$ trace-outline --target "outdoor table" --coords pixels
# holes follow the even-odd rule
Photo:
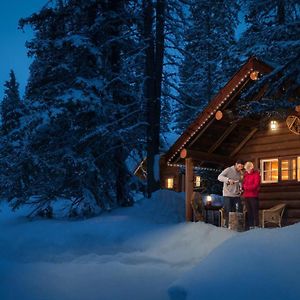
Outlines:
[[[223,207],[221,206],[212,206],[211,204],[209,204],[204,205],[204,219],[205,223],[209,223],[214,225],[219,226],[220,222],[220,215],[219,210]],[[217,214],[215,213],[218,212]]]

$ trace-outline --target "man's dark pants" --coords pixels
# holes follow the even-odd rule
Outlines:
[[[229,217],[229,212],[235,212],[236,210],[236,204],[238,204],[238,212],[243,212],[243,206],[242,208],[241,198],[239,197],[229,197],[225,196],[224,199],[224,203],[225,219],[225,223],[226,227],[228,227]]]

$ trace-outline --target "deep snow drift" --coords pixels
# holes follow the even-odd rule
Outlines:
[[[217,248],[202,262],[179,279],[173,283],[169,290],[170,299],[175,300],[185,299],[188,300],[205,299],[214,300],[225,299],[238,300],[259,299],[264,300],[268,299],[285,300],[300,300],[300,287],[299,283],[300,273],[300,223],[292,226],[279,229],[258,229],[240,234],[224,242],[221,246]]]
[[[263,229],[242,233],[237,233],[203,223],[183,223],[184,202],[183,194],[166,191],[159,191],[149,200],[143,200],[131,208],[119,209],[92,219],[77,221],[53,220],[39,220],[29,221],[23,216],[24,212],[11,213],[5,204],[1,205],[0,220],[0,299],[11,300],[66,300],[119,300],[210,299],[218,299],[222,294],[222,299],[238,299],[246,299],[243,290],[247,295],[262,287],[261,293],[255,291],[253,299],[289,299],[299,299],[299,291],[296,282],[300,274],[299,252],[300,246],[299,236],[300,226],[296,225],[282,229]],[[281,298],[285,290],[285,297]]]

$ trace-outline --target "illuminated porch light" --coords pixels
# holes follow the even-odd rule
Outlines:
[[[206,199],[206,205],[211,205],[212,201],[212,198],[209,194]]]
[[[277,121],[273,120],[270,122],[270,126],[271,130],[277,130],[278,126],[278,125]]]

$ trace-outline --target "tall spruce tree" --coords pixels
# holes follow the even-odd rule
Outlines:
[[[106,1],[96,1],[71,0],[67,1],[52,1],[39,12],[19,22],[21,27],[28,25],[34,28],[35,36],[28,44],[29,53],[34,59],[30,69],[30,76],[26,92],[26,103],[30,111],[24,131],[22,143],[24,145],[19,163],[23,167],[22,178],[14,179],[22,182],[20,193],[16,195],[11,203],[14,208],[24,204],[33,204],[33,213],[49,212],[58,197],[66,197],[66,210],[69,215],[90,214],[117,206],[130,204],[130,175],[124,162],[127,155],[143,136],[140,104],[142,79],[138,77],[137,71],[140,67],[141,57],[138,52],[135,37],[136,31],[131,23],[133,6],[127,1],[110,2]]]
[[[187,21],[188,1],[174,0],[168,0],[166,9],[165,28],[165,40],[164,63],[162,82],[162,94],[161,103],[162,107],[161,112],[161,129],[163,133],[172,132],[174,129],[174,107],[176,107],[178,98],[179,84],[179,69],[182,63],[184,48],[184,36],[185,32],[184,29],[187,25]]]
[[[228,79],[228,78],[234,71],[233,57],[230,54],[230,50],[235,43],[234,35],[237,23],[239,7],[236,1],[226,0],[199,0],[191,0],[190,5],[190,13],[189,24],[185,30],[186,43],[183,63],[180,69],[180,75],[179,104],[177,108],[176,118],[178,126],[177,131],[182,132],[201,110],[205,107],[212,97]]]
[[[1,199],[11,199],[20,194],[22,182],[22,165],[19,164],[22,156],[22,144],[20,141],[22,137],[22,133],[19,129],[23,126],[24,118],[26,118],[26,110],[23,102],[21,101],[19,93],[19,85],[13,71],[11,71],[9,80],[5,82],[5,91],[3,100],[1,104],[1,122],[2,120],[0,139],[0,166],[1,170],[0,181],[0,191]]]
[[[17,81],[13,70],[10,71],[10,76],[9,80],[5,82],[4,86],[5,88],[4,93],[4,97],[1,104],[1,114],[2,130],[5,135],[9,133],[20,125],[20,119],[24,113],[24,107],[21,101],[19,93],[19,85]]]
[[[293,99],[299,102],[299,95],[295,94],[300,82],[300,6],[299,1],[293,0],[281,0],[275,1],[267,0],[258,2],[250,0],[244,4],[244,9],[247,13],[245,19],[248,27],[239,40],[237,55],[240,60],[244,60],[251,56],[255,56],[269,63],[274,67],[274,71],[270,75],[262,77],[259,83],[244,97],[247,98],[254,92],[263,86],[269,86],[262,100],[261,101],[252,103],[250,108],[245,102],[245,109],[250,112],[254,110],[261,111],[265,110],[274,112],[282,107],[290,106],[288,99]]]

